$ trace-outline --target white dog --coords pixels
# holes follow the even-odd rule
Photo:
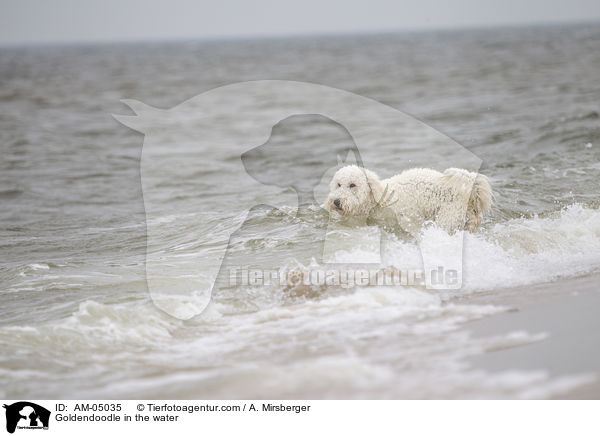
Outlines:
[[[493,197],[490,184],[485,176],[462,169],[450,168],[441,173],[432,169],[418,168],[407,170],[388,179],[382,180],[372,171],[353,165],[338,169],[331,182],[326,207],[329,211],[334,211],[344,216],[354,216],[369,217],[387,224],[399,224],[402,229],[412,234],[417,234],[425,222],[432,221],[448,232],[465,229],[473,231],[479,227],[484,213],[490,211]]]

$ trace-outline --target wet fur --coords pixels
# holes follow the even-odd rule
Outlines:
[[[486,176],[457,168],[446,169],[443,173],[427,168],[416,168],[407,170],[390,178],[382,180],[373,171],[353,165],[349,165],[337,171],[330,184],[330,192],[325,206],[328,210],[337,212],[344,216],[362,216],[389,223],[390,219],[394,220],[408,233],[417,233],[426,221],[432,221],[450,233],[464,229],[474,232],[480,227],[484,214],[490,212],[493,199],[492,189]],[[339,207],[334,204],[338,199]]]

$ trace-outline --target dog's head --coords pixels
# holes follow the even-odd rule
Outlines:
[[[374,172],[354,165],[350,165],[342,168],[336,172],[330,184],[330,190],[326,204],[327,210],[337,212],[344,216],[368,216],[371,212],[379,203],[383,195],[383,189],[382,184],[379,178]]]

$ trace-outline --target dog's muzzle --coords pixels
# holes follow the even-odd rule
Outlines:
[[[342,210],[341,204],[339,199],[335,199],[333,202],[334,206],[339,210]]]

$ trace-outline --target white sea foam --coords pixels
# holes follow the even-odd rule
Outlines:
[[[513,332],[489,338],[473,338],[461,327],[462,323],[507,310],[493,305],[457,304],[448,293],[403,286],[368,286],[323,294],[321,298],[286,300],[266,289],[253,294],[238,294],[238,299],[257,299],[253,310],[236,311],[236,300],[215,298],[201,316],[187,323],[168,316],[156,309],[148,299],[109,305],[92,300],[84,301],[66,318],[37,325],[7,326],[0,329],[0,340],[5,350],[30,359],[41,350],[57,355],[52,367],[54,381],[45,386],[48,395],[130,396],[133,391],[151,396],[193,396],[198,392],[214,397],[266,396],[325,397],[333,396],[471,398],[491,396],[497,397],[541,398],[563,392],[589,380],[587,375],[554,378],[539,370],[492,374],[469,369],[464,359],[480,353],[544,340],[546,335]],[[600,212],[595,209],[574,205],[554,214],[517,219],[495,224],[481,233],[465,235],[464,293],[546,281],[585,273],[600,267]],[[61,382],[65,377],[60,355],[69,354],[68,365],[77,365],[81,377],[88,376],[94,362],[105,361],[105,368],[113,368],[114,374],[107,373],[86,385],[65,390]],[[35,391],[35,386],[27,383],[31,370],[14,367],[0,378],[10,377],[12,389],[4,392],[5,396],[24,396]],[[417,243],[396,239],[390,241],[386,261],[405,262],[420,258]],[[423,235],[432,245],[440,247],[439,257],[458,235],[450,235],[436,228],[428,228]],[[358,241],[356,251],[373,249],[371,235],[365,240],[369,243],[361,247],[357,228],[354,241]],[[351,260],[353,247],[336,254],[345,261]],[[164,374],[146,382],[152,368]],[[276,364],[263,363],[264,356],[275,356]]]
[[[487,350],[527,344],[543,340],[544,335],[519,332],[482,339],[474,338],[459,327],[461,323],[500,312],[504,308],[488,305],[444,304],[436,293],[413,289],[369,287],[348,294],[224,318],[209,316],[186,323],[164,315],[148,304],[127,303],[116,306],[87,301],[63,322],[34,327],[8,327],[0,330],[0,338],[6,350],[19,346],[22,356],[26,358],[42,347],[56,355],[44,388],[52,397],[128,397],[132,395],[153,397],[270,398],[397,398],[473,398],[493,396],[497,398],[541,398],[567,391],[590,380],[588,376],[552,378],[542,371],[514,371],[495,374],[470,369],[464,359]],[[0,371],[0,379],[21,380],[2,393],[8,395],[26,394],[35,391],[35,386],[27,382],[32,375],[29,369],[13,368],[9,371]],[[76,387],[66,383],[74,374],[65,371],[60,356],[68,354],[64,365],[77,367],[77,376],[89,381]],[[94,369],[101,362],[105,371],[98,375]]]
[[[436,248],[428,252],[433,264],[449,263],[449,248],[459,243],[463,237],[463,282],[462,293],[553,281],[559,278],[574,277],[600,269],[600,211],[575,204],[549,215],[514,219],[498,223],[478,233],[450,234],[434,226],[427,228],[422,234],[422,244]],[[399,268],[423,269],[422,255],[418,244],[389,236],[387,250],[383,255],[383,266],[392,265]],[[372,244],[361,244],[361,232],[357,229],[351,238],[358,246],[338,251],[335,258],[337,262],[350,262],[357,258],[367,258],[369,253],[365,254]]]

